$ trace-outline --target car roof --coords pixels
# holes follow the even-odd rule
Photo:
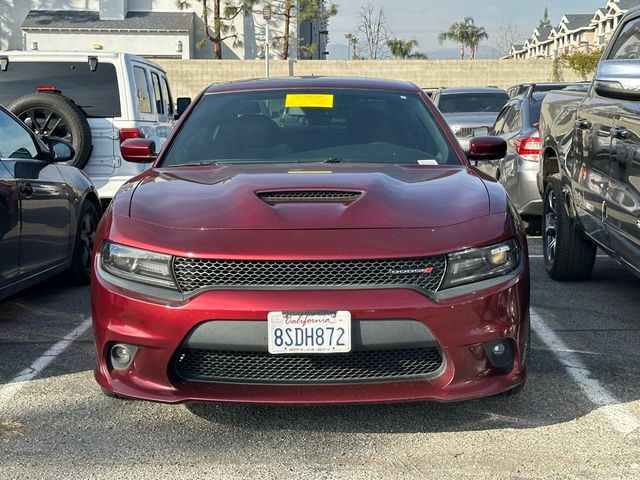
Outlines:
[[[252,79],[210,85],[205,93],[217,93],[237,91],[269,90],[278,89],[300,89],[311,88],[371,90],[382,90],[412,92],[421,92],[420,88],[411,82],[367,77],[341,77],[319,76],[301,76],[297,77],[283,77]]]
[[[500,88],[494,87],[458,87],[456,88],[451,88],[441,89],[441,95],[457,94],[470,93],[502,93],[506,94],[506,91]]]
[[[548,91],[538,92],[540,91],[535,91],[532,95],[532,99],[537,102],[543,100],[549,92]],[[517,100],[529,100],[530,97],[527,96],[526,92],[513,97],[510,101]]]
[[[70,61],[77,60],[81,61],[86,60],[89,56],[98,58],[98,61],[103,60],[110,60],[115,61],[123,57],[127,61],[135,60],[137,62],[144,63],[166,73],[163,67],[144,57],[129,53],[88,50],[84,51],[47,51],[43,50],[33,51],[23,51],[11,50],[9,51],[0,51],[0,56],[7,56],[16,61],[27,61],[31,60],[44,61]]]

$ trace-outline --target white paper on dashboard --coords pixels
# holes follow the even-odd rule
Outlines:
[[[419,159],[417,161],[419,165],[430,165],[432,166],[439,165],[437,161],[433,159]]]

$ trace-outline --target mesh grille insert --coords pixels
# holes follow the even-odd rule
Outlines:
[[[283,191],[276,191],[258,192],[257,194],[260,199],[268,203],[289,202],[303,202],[326,201],[351,202],[359,198],[363,193],[359,191],[335,190],[287,190]]]
[[[404,287],[408,286],[432,292],[437,290],[445,273],[446,265],[445,256],[417,258],[372,260],[336,261],[256,261],[204,259],[177,257],[174,262],[174,273],[180,289],[185,293],[208,288],[330,288],[351,287],[355,288],[396,287]]]
[[[174,359],[174,370],[180,378],[193,381],[206,381],[230,383],[251,383],[294,384],[309,383],[318,384],[397,380],[428,377],[439,371],[443,361],[441,354],[437,347],[423,348],[361,351],[339,354],[313,355],[272,355],[267,352],[252,352],[182,349]]]

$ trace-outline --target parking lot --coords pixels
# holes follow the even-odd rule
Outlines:
[[[68,287],[57,277],[4,301],[0,310],[0,478],[11,478],[238,478],[405,478],[410,477],[473,478],[636,478],[640,477],[640,297],[639,280],[605,256],[599,255],[591,282],[561,284],[546,278],[539,238],[530,238],[533,338],[528,382],[522,394],[451,404],[422,403],[370,406],[293,408],[216,405],[169,405],[111,399],[102,395],[92,376],[93,353],[88,288]]]

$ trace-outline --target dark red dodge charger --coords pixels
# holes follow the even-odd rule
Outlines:
[[[467,399],[517,390],[524,384],[529,336],[529,277],[526,239],[520,220],[501,186],[468,164],[505,155],[505,141],[490,137],[475,138],[466,154],[426,95],[412,83],[369,79],[314,77],[244,81],[208,87],[191,105],[158,155],[151,139],[125,140],[121,153],[128,161],[154,162],[153,167],[127,183],[115,197],[98,228],[91,295],[97,356],[96,379],[107,394],[166,402],[203,401],[290,404],[318,404]]]

